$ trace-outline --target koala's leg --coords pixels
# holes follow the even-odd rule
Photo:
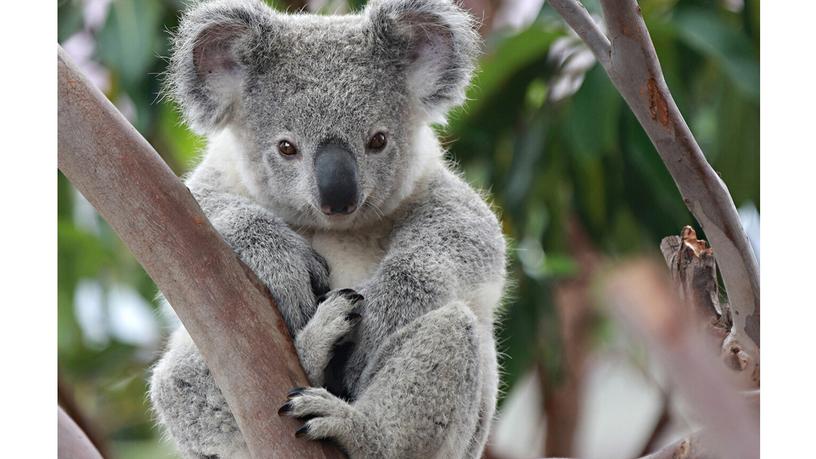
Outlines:
[[[173,333],[167,351],[154,368],[150,382],[149,395],[158,419],[175,442],[183,456],[190,459],[213,458],[230,458],[249,457],[245,444],[234,419],[220,390],[216,385],[198,350],[184,328],[180,328]]]
[[[349,403],[323,389],[296,389],[291,393],[289,402],[281,408],[281,412],[298,418],[310,418],[298,433],[312,439],[333,439],[353,458],[418,458],[435,457],[446,458],[479,457],[484,440],[474,438],[482,421],[489,422],[493,407],[483,408],[483,375],[481,349],[482,327],[468,308],[461,302],[455,302],[422,316],[389,338],[366,370],[372,372],[370,383],[355,402]],[[480,410],[487,416],[480,420]]]
[[[480,356],[481,402],[479,409],[477,427],[472,437],[465,457],[472,458],[480,458],[487,442],[490,429],[495,413],[499,380],[496,346],[492,331],[492,326],[484,326],[483,332],[479,336]]]

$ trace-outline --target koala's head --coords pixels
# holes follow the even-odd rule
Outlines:
[[[183,110],[186,121],[198,132],[209,136],[227,127],[239,141],[242,150],[236,154],[241,178],[254,197],[290,223],[307,227],[346,228],[377,220],[416,176],[417,140],[431,122],[442,120],[449,109],[463,102],[479,44],[470,16],[448,0],[373,0],[362,13],[343,16],[291,15],[275,12],[259,0],[223,0],[198,4],[183,17],[175,40],[169,75],[170,91]]]

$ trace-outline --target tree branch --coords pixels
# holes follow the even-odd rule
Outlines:
[[[290,387],[305,385],[307,381],[285,326],[267,289],[230,249],[211,225],[190,193],[152,148],[103,95],[81,73],[60,47],[58,53],[58,164],[61,171],[110,224],[165,295],[200,350],[234,414],[252,455],[256,459],[271,456],[320,458],[341,456],[328,445],[294,438],[296,421],[275,414]]]
[[[759,361],[760,336],[759,331],[760,316],[759,271],[755,256],[740,222],[736,208],[726,186],[708,163],[674,101],[664,79],[656,53],[636,0],[601,0],[611,49],[609,53],[600,44],[597,26],[587,23],[592,20],[577,0],[551,0],[552,6],[587,43],[647,133],[674,180],[687,206],[701,226],[715,251],[732,309],[736,338],[750,347],[744,350]],[[740,338],[745,335],[750,341]]]
[[[87,436],[62,408],[58,406],[58,458],[63,459],[103,459],[102,456]]]
[[[65,412],[68,416],[88,438],[100,455],[106,458],[111,456],[109,449],[105,443],[103,435],[100,432],[88,419],[80,409],[73,395],[72,388],[60,377],[58,372],[58,384],[57,388],[58,394],[58,407]]]
[[[590,296],[592,278],[600,262],[600,258],[576,216],[572,216],[568,219],[567,236],[569,252],[578,263],[579,271],[574,277],[557,282],[555,288],[553,297],[558,319],[562,357],[561,369],[559,375],[553,375],[551,371],[546,371],[543,364],[539,365],[539,375],[546,418],[545,455],[552,456],[568,456],[574,453],[575,445],[575,434],[579,424],[583,403],[583,397],[587,360],[592,346],[591,339],[591,324],[596,314]]]

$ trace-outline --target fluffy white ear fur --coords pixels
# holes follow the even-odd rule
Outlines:
[[[225,23],[223,24],[215,24],[201,31],[192,46],[192,56],[194,69],[214,99],[218,100],[224,107],[236,102],[239,97],[243,74],[235,46],[248,32],[246,25]]]
[[[466,89],[473,71],[475,59],[480,47],[480,40],[472,17],[449,0],[373,0],[365,11],[378,35],[398,51],[407,49],[407,79],[408,89],[433,121],[444,122],[445,115],[449,109],[464,102]]]

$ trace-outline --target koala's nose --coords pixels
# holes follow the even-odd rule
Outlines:
[[[342,144],[338,142],[327,142],[318,147],[315,156],[315,173],[319,196],[321,209],[326,215],[345,214],[351,214],[357,209],[358,191],[357,165],[353,154]]]

